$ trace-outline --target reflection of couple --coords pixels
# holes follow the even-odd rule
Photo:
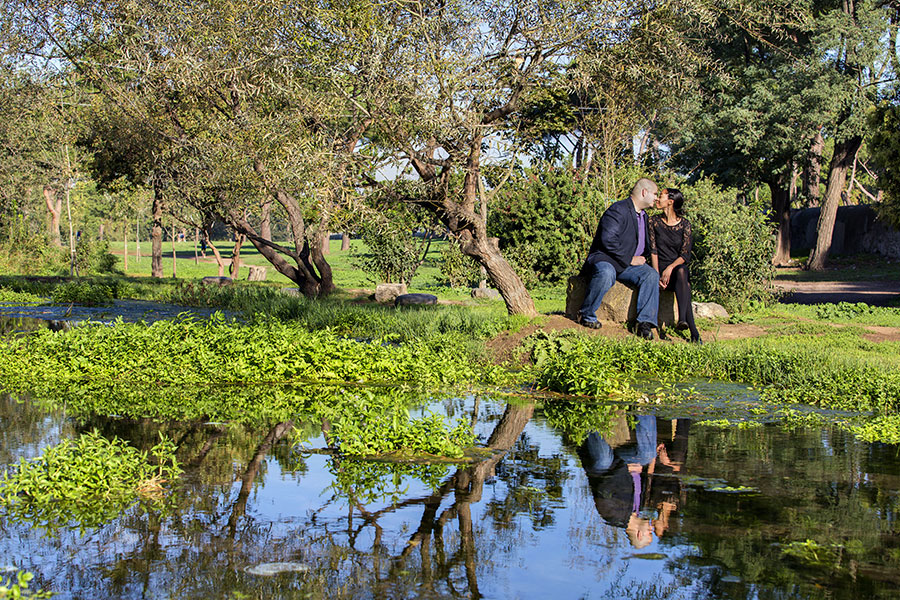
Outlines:
[[[670,515],[676,509],[678,480],[670,477],[654,477],[654,475],[680,473],[686,458],[689,420],[678,420],[672,437],[665,442],[658,441],[656,416],[641,415],[637,417],[633,438],[624,444],[613,446],[596,432],[590,434],[579,449],[583,467],[588,476],[597,511],[606,522],[617,527],[624,527],[633,547],[640,549],[651,543],[653,532],[659,537],[668,529]],[[645,516],[647,508],[654,513],[652,517]]]
[[[684,198],[681,192],[672,188],[660,190],[653,181],[642,177],[635,185],[628,199],[613,203],[602,215],[582,272],[589,280],[587,293],[579,313],[579,322],[586,327],[594,329],[601,327],[595,316],[604,296],[617,280],[638,288],[637,307],[637,335],[646,339],[653,339],[653,331],[658,325],[659,289],[675,291],[679,313],[676,329],[689,329],[691,342],[702,343],[693,316],[688,266],[692,244],[690,223],[684,218],[682,210]],[[654,205],[663,212],[648,219],[645,211]]]

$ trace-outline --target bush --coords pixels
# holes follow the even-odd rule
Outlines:
[[[109,285],[86,281],[74,281],[61,284],[52,291],[51,298],[55,304],[65,304],[72,303],[87,306],[105,306],[110,305],[115,297],[115,290]]]
[[[737,195],[735,190],[719,188],[711,179],[703,179],[690,186],[683,186],[686,215],[693,227],[693,258],[690,266],[693,290],[696,299],[719,302],[733,311],[752,300],[771,301],[774,293],[770,283],[775,274],[770,260],[774,253],[774,239],[771,226],[764,211],[758,207],[738,204],[735,199]]]
[[[551,283],[562,281],[578,271],[588,251],[599,217],[609,203],[603,199],[599,186],[595,179],[585,177],[568,166],[557,168],[546,165],[538,165],[509,180],[499,192],[488,223],[490,234],[499,238],[502,251],[524,281]]]
[[[118,259],[109,252],[109,244],[105,241],[94,241],[83,239],[76,246],[75,266],[79,275],[99,275],[112,274],[118,272],[115,268]],[[68,267],[64,270],[68,273]]]
[[[454,288],[471,287],[477,284],[481,278],[481,269],[477,262],[472,258],[463,254],[457,241],[451,238],[448,243],[441,251],[441,264],[440,268],[441,280]]]
[[[414,235],[414,231],[424,229],[425,235],[429,235],[429,223],[423,221],[423,212],[403,207],[383,211],[384,218],[367,220],[358,231],[369,252],[356,254],[352,263],[379,282],[408,284],[423,261],[422,254],[427,241],[425,237],[419,238]]]

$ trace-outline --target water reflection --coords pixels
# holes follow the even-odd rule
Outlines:
[[[773,427],[725,431],[697,426],[687,419],[665,419],[610,410],[610,426],[577,439],[558,429],[541,406],[457,398],[433,405],[458,415],[468,410],[487,452],[473,463],[459,466],[374,463],[349,460],[331,453],[320,424],[293,420],[255,426],[93,418],[79,424],[7,398],[0,405],[4,464],[45,444],[89,428],[128,439],[142,449],[154,444],[160,431],[177,440],[186,473],[166,513],[136,503],[109,524],[84,533],[61,531],[49,538],[29,527],[0,519],[0,562],[35,571],[39,585],[60,592],[60,598],[235,598],[511,598],[557,597],[564,598],[819,598],[891,598],[900,583],[900,536],[898,532],[900,465],[896,448],[867,445],[834,430],[783,431]]]
[[[670,519],[680,497],[680,480],[670,476],[681,472],[686,460],[690,419],[678,419],[671,422],[675,424],[670,438],[663,440],[658,436],[657,418],[651,415],[638,415],[629,436],[623,440],[611,435],[606,439],[598,432],[591,432],[580,447],[579,452],[598,514],[609,524],[624,528],[631,544],[636,549],[642,549],[651,543],[653,534],[660,538],[668,528]]]

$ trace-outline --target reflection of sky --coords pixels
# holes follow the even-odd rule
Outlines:
[[[57,598],[158,597],[177,593],[176,597],[225,597],[227,590],[253,591],[275,583],[246,574],[243,569],[264,562],[300,562],[363,589],[376,579],[400,586],[389,572],[392,564],[416,583],[423,576],[421,547],[415,547],[403,561],[398,560],[420,523],[425,510],[421,503],[392,508],[386,500],[365,505],[367,513],[380,512],[381,561],[375,559],[376,527],[355,510],[352,515],[345,497],[334,497],[329,455],[304,454],[305,471],[284,472],[272,453],[266,458],[233,532],[229,530],[246,458],[234,462],[235,479],[222,485],[200,484],[196,477],[182,484],[182,492],[190,499],[176,515],[161,522],[157,531],[140,509],[131,508],[116,522],[81,536],[73,530],[46,540],[39,531],[0,521],[0,563],[35,570],[42,585],[61,593]],[[622,528],[607,524],[597,512],[588,479],[578,458],[540,416],[536,416],[484,485],[480,499],[470,504],[475,544],[475,568],[479,591],[485,598],[579,598],[624,597],[642,584],[671,589],[666,597],[692,597],[691,587],[706,585],[697,579],[685,579],[675,567],[699,552],[684,525],[636,551]],[[688,457],[688,473],[700,477],[729,477],[730,461],[716,466],[694,446]],[[456,590],[467,590],[464,560],[453,562],[445,579],[435,577],[434,589],[443,597],[451,580]],[[452,558],[464,544],[457,517],[447,520],[442,532],[444,555]],[[478,431],[485,438],[504,413],[504,405],[482,399]],[[42,416],[25,421],[39,423],[40,440],[55,436],[64,420]],[[402,501],[426,498],[431,491],[407,477]],[[473,398],[463,403],[448,400],[433,407],[445,406],[458,417],[468,418]],[[439,516],[457,500],[452,490],[441,502],[434,516]],[[33,443],[23,438],[10,453],[34,452]],[[432,535],[428,558],[434,563],[440,542]],[[818,460],[834,454],[831,449],[816,456],[812,446],[809,456]],[[322,447],[322,438],[307,441],[307,447]],[[547,494],[556,483],[561,487],[558,497]],[[303,575],[283,576],[280,581],[302,580]],[[682,519],[681,508],[671,517],[673,523]],[[867,466],[862,465],[864,486],[868,479]],[[771,440],[772,448],[785,445]],[[728,480],[733,484],[754,482]]]

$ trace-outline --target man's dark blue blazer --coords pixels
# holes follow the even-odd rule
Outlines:
[[[614,203],[605,211],[601,218],[588,255],[581,272],[582,276],[588,276],[592,273],[591,265],[601,261],[611,263],[616,270],[617,276],[630,265],[637,246],[637,223],[633,202],[629,198]],[[649,264],[650,258],[648,218],[644,218],[645,235],[645,246],[643,254]]]

